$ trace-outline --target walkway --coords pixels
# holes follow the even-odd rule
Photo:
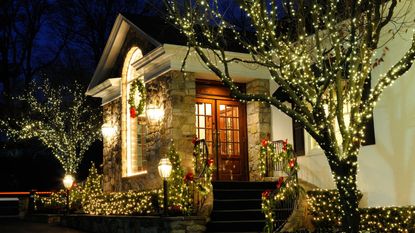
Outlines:
[[[85,232],[84,232],[68,228],[60,227],[60,226],[42,223],[37,223],[29,222],[17,219],[3,218],[0,217],[0,232],[3,233],[87,233]]]

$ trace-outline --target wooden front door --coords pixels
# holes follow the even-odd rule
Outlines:
[[[198,138],[206,140],[211,158],[215,161],[216,172],[214,179],[224,181],[229,180],[247,180],[247,157],[246,134],[246,110],[245,105],[235,100],[210,96],[210,98],[196,98],[196,133]]]

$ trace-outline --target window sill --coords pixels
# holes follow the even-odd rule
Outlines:
[[[143,170],[143,171],[138,172],[126,175],[121,178],[130,178],[144,175],[148,173],[147,170]]]

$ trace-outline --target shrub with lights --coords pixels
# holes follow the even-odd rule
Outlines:
[[[359,208],[359,210],[361,221],[359,227],[360,231],[365,232],[415,232],[415,206],[406,206],[404,207],[379,207]],[[318,231],[323,232],[331,232],[340,231],[341,223],[341,207],[339,204],[339,194],[337,190],[327,190],[319,189],[317,190],[312,190],[307,192],[307,200],[310,213],[313,218],[313,223]],[[363,196],[359,191],[359,199]]]
[[[287,141],[283,141],[281,151],[277,150],[277,145],[267,139],[263,139],[261,143],[260,156],[260,161],[264,161],[266,156],[270,156],[272,161],[281,163],[282,167],[282,172],[287,175],[279,177],[276,183],[275,189],[271,190],[265,190],[262,194],[262,212],[265,214],[266,224],[264,231],[268,233],[275,232],[282,228],[284,224],[276,221],[276,213],[275,213],[277,206],[283,205],[284,201],[288,201],[296,203],[297,198],[299,195],[300,188],[298,184],[298,178],[297,173],[299,169],[292,145],[287,143]],[[264,177],[266,173],[264,163],[266,162],[260,162],[260,170]]]
[[[70,194],[70,207],[72,211],[76,211],[94,215],[151,215],[158,214],[163,202],[163,193],[161,189],[139,192],[135,191],[104,193],[102,187],[102,175],[98,174],[96,167],[93,165],[89,171],[89,175],[85,182],[72,188]],[[170,215],[188,215],[197,214],[205,203],[207,196],[211,191],[212,186],[211,182],[213,173],[213,160],[208,157],[208,152],[198,145],[203,145],[204,140],[194,140],[193,162],[195,169],[196,175],[192,172],[185,173],[181,163],[181,156],[176,152],[173,142],[169,148],[168,157],[172,164],[172,171],[168,181],[168,210]],[[66,201],[66,191],[62,190],[47,197],[34,196],[37,210],[52,210],[63,211]]]
[[[407,26],[405,14],[409,13],[411,1],[387,0],[372,1],[338,0],[316,1],[300,1],[296,0],[276,1],[248,0],[236,1],[214,1],[198,0],[192,1],[164,0],[169,18],[187,39],[188,50],[181,67],[187,68],[186,59],[199,58],[211,72],[215,74],[230,91],[231,96],[243,102],[254,101],[272,105],[302,125],[324,152],[331,170],[333,179],[339,192],[343,232],[357,232],[360,220],[356,179],[358,168],[358,157],[361,146],[365,139],[365,125],[372,117],[373,111],[383,92],[410,69],[415,60],[415,34],[404,53],[395,57],[391,66],[383,68],[386,72],[372,72],[387,63],[381,63],[387,54],[379,53],[380,48],[399,37],[395,37],[396,30]],[[234,81],[235,66],[245,69],[265,70],[278,87],[276,93],[247,93],[240,89]],[[248,52],[249,56],[237,56],[226,51],[233,51],[238,45],[241,50]],[[373,80],[373,88],[366,88]]]
[[[89,171],[89,175],[84,184],[78,185],[71,189],[70,196],[70,207],[72,211],[76,211],[94,215],[156,215],[159,211],[159,203],[162,203],[162,191],[158,189],[149,191],[139,192],[134,191],[105,193],[102,190],[102,175],[98,174],[97,169],[93,165]],[[49,210],[57,208],[63,210],[66,203],[65,196],[65,190],[60,191],[52,194],[48,197],[35,196],[36,209],[40,210],[43,209]]]
[[[191,207],[192,200],[189,192],[189,188],[186,184],[186,179],[193,179],[189,173],[185,177],[185,172],[181,164],[182,161],[179,154],[177,153],[175,148],[173,142],[172,142],[169,149],[168,156],[169,159],[172,164],[172,171],[170,176],[168,179],[168,209],[171,214],[175,214],[182,215],[180,214],[189,215],[192,211],[192,205]]]

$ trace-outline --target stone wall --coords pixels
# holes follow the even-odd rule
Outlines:
[[[110,192],[111,191],[145,190],[161,187],[161,179],[158,174],[157,166],[161,157],[165,156],[172,141],[173,140],[178,153],[183,156],[182,161],[187,170],[192,169],[192,156],[193,146],[191,142],[195,133],[194,100],[196,95],[194,75],[188,74],[184,74],[180,72],[171,72],[147,83],[146,82],[147,96],[147,105],[155,105],[160,106],[164,111],[163,119],[159,122],[152,122],[147,120],[146,152],[145,155],[147,163],[147,173],[129,177],[122,177],[122,151],[121,132],[119,129],[113,137],[104,139],[104,191]],[[121,98],[103,106],[104,110],[104,123],[111,123],[121,129],[122,105]]]
[[[260,172],[258,168],[259,160],[259,152],[261,139],[266,137],[268,133],[271,133],[271,109],[269,105],[258,102],[247,102],[247,120],[248,142],[248,152],[249,174],[249,181],[257,181],[261,179]],[[269,94],[269,80],[255,80],[247,83],[246,88],[247,93],[265,94]]]
[[[86,232],[95,233],[203,233],[206,229],[205,225],[206,223],[206,219],[202,217],[169,217],[147,216],[96,216],[74,215],[67,216],[62,216],[61,225],[78,229]]]
[[[110,125],[116,129],[115,133],[107,137],[103,137],[103,188],[105,192],[117,191],[121,190],[121,134],[120,130],[121,128],[121,98],[117,99],[104,105],[103,108],[103,122]]]

